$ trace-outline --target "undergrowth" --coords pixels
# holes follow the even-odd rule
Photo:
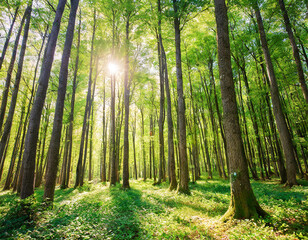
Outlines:
[[[230,189],[228,180],[203,180],[190,184],[192,195],[188,196],[168,191],[168,186],[165,182],[160,185],[153,186],[153,182],[149,180],[145,182],[141,181],[131,181],[131,190],[122,190],[120,185],[110,188],[105,184],[89,184],[77,189],[57,189],[55,193],[55,202],[53,208],[45,208],[42,204],[43,189],[36,190],[34,197],[22,201],[14,194],[8,191],[0,193],[0,239],[129,239],[308,239],[308,228],[307,224],[308,206],[307,202],[308,186],[296,186],[291,189],[284,187],[274,180],[268,182],[252,181],[253,190],[260,204],[270,215],[268,219],[245,220],[236,220],[224,223],[219,220],[228,208],[230,196]]]

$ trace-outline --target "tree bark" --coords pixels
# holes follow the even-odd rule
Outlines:
[[[93,62],[94,48],[94,44],[96,25],[96,13],[94,10],[94,18],[92,35],[91,48],[90,68],[88,84],[88,89],[86,103],[83,122],[81,139],[79,153],[78,161],[76,171],[76,175],[75,188],[79,186],[82,186],[83,182],[83,162],[84,148],[87,129],[87,122],[88,116],[90,113],[90,104],[92,92],[91,90],[92,88],[92,80]]]
[[[227,8],[225,4],[225,0],[215,0],[215,14],[217,30],[218,59],[223,109],[224,117],[223,122],[226,136],[228,157],[230,161],[231,202],[228,210],[225,214],[222,219],[234,218],[238,219],[265,216],[266,214],[259,205],[255,197],[250,184],[248,171],[247,160],[245,156],[242,140],[237,107],[231,64],[231,58],[229,36],[228,23]]]
[[[130,93],[129,72],[129,34],[130,18],[130,14],[129,12],[127,17],[126,15],[126,29],[125,56],[124,77],[124,94],[125,116],[124,137],[124,144],[123,165],[123,183],[122,187],[125,189],[129,189],[130,188],[129,183],[129,103]]]
[[[37,142],[42,110],[45,101],[51,69],[54,57],[54,54],[56,46],[62,16],[65,6],[67,0],[59,0],[55,18],[51,32],[48,40],[47,47],[44,55],[39,82],[39,85],[37,90],[36,95],[31,112],[30,117],[29,125],[25,144],[25,148],[23,158],[23,171],[21,191],[21,198],[23,199],[28,197],[34,193],[33,185],[34,177],[35,166],[36,152],[36,146]]]
[[[254,6],[260,37],[263,53],[265,57],[265,61],[268,75],[270,82],[270,88],[274,114],[277,125],[284,154],[286,159],[287,181],[287,185],[291,187],[294,185],[297,185],[296,176],[296,162],[294,156],[291,135],[288,128],[283,111],[279,97],[279,92],[278,85],[275,74],[270,54],[268,47],[266,36],[264,29],[263,22],[259,8],[259,7],[256,3]]]
[[[189,177],[189,173],[187,157],[186,134],[185,103],[183,93],[183,79],[182,75],[181,52],[181,43],[180,26],[180,22],[178,4],[179,3],[177,0],[173,0],[173,6],[175,14],[174,21],[175,38],[176,56],[176,70],[177,82],[178,104],[178,116],[179,138],[179,146],[180,168],[180,179],[177,191],[180,193],[190,194],[189,185],[188,187]]]
[[[9,42],[11,35],[16,19],[16,18],[18,14],[19,9],[19,5],[18,4],[15,10],[15,11],[10,28],[7,34],[7,35],[2,51],[0,59],[0,70],[1,70],[3,62],[5,57]]]
[[[302,64],[300,59],[299,50],[295,41],[294,35],[292,30],[291,25],[289,18],[288,13],[285,7],[284,0],[278,0],[281,10],[283,14],[284,21],[287,33],[288,33],[289,39],[292,47],[293,53],[294,58],[296,63],[297,71],[303,94],[306,101],[307,104],[308,102],[308,91],[307,86],[304,75]]]
[[[67,27],[66,36],[63,53],[59,77],[59,81],[58,94],[57,99],[52,133],[49,148],[49,155],[47,164],[46,179],[44,194],[44,201],[49,201],[53,202],[54,197],[54,193],[58,168],[59,158],[60,141],[61,137],[63,115],[64,105],[66,93],[68,72],[68,67],[74,34],[75,22],[76,16],[79,0],[71,0],[71,6],[68,26]]]
[[[8,67],[7,74],[6,78],[5,83],[4,89],[2,93],[2,98],[0,112],[0,133],[2,132],[1,129],[2,130],[5,113],[7,105],[7,100],[8,98],[10,85],[15,62],[18,48],[20,38],[22,31],[23,26],[26,18],[29,11],[29,9],[28,7],[25,11],[20,24],[15,40],[11,58],[10,63]]]
[[[25,55],[27,44],[28,35],[30,24],[32,8],[32,0],[25,11],[26,20],[22,44],[20,52],[17,71],[13,90],[11,100],[10,106],[3,132],[0,143],[0,181],[2,175],[5,158],[3,157],[5,148],[8,142],[8,138],[10,134],[13,121],[13,119],[15,111],[19,89],[20,82],[23,68],[24,57]]]

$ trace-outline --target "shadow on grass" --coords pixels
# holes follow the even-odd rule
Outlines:
[[[140,220],[140,216],[144,216],[148,213],[155,213],[157,214],[165,212],[160,206],[154,205],[142,199],[142,193],[140,190],[133,188],[126,190],[121,189],[117,186],[110,189],[110,194],[111,198],[110,203],[111,210],[108,218],[107,225],[107,231],[112,233],[112,239],[138,239],[146,235],[147,233],[143,231],[140,227],[142,223]]]
[[[8,209],[8,210],[0,219],[0,239],[15,239],[11,237],[13,232],[17,231],[23,233],[30,231],[34,228],[34,220],[36,216],[36,212],[40,205],[36,201],[34,197],[29,197],[29,198],[22,200],[15,198]]]
[[[257,199],[260,199],[260,201],[264,201],[264,196],[271,198],[275,200],[283,201],[287,201],[291,200],[295,202],[292,203],[300,204],[307,198],[306,194],[302,192],[295,192],[291,189],[282,185],[271,182],[263,182],[265,181],[259,182],[253,181],[251,184]]]

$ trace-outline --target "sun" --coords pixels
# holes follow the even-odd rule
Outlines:
[[[113,74],[117,73],[118,69],[118,65],[117,65],[114,63],[109,63],[108,66],[110,73]]]

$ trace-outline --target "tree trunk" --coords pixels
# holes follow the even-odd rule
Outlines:
[[[22,71],[23,69],[23,63],[27,45],[28,34],[30,25],[31,14],[32,10],[32,3],[31,1],[29,6],[28,4],[26,11],[25,10],[26,21],[24,29],[24,34],[21,48],[19,57],[17,73],[16,72],[16,77],[12,94],[10,106],[9,111],[4,128],[0,143],[0,181],[2,175],[5,158],[3,157],[5,148],[8,142],[8,138],[10,134],[17,101],[18,94]]]
[[[30,117],[29,125],[25,144],[25,148],[23,158],[23,171],[21,191],[21,198],[23,199],[30,196],[34,193],[33,185],[35,168],[36,150],[36,146],[38,137],[38,133],[40,125],[41,115],[45,100],[52,65],[59,31],[62,16],[66,2],[66,0],[59,0],[55,18],[51,32],[48,39],[47,48],[44,55],[39,82],[39,85],[37,90],[36,95],[31,112]]]
[[[185,105],[183,93],[183,79],[182,75],[181,52],[181,45],[180,26],[180,22],[178,6],[178,0],[173,0],[173,6],[175,14],[174,21],[175,38],[176,56],[176,70],[177,82],[178,104],[178,116],[179,138],[179,146],[180,168],[180,180],[177,191],[180,193],[190,194],[189,185],[188,187],[189,177],[189,173],[187,157],[186,146],[186,133],[185,110]]]
[[[231,60],[228,26],[227,8],[225,4],[225,0],[215,0],[215,14],[217,29],[218,60],[223,108],[224,118],[224,127],[226,136],[228,157],[230,162],[231,199],[231,202],[228,210],[225,214],[222,219],[234,218],[238,219],[265,216],[266,214],[259,205],[255,197],[250,184],[248,171],[247,160],[245,156],[242,140],[238,114],[234,84],[232,75]]]
[[[141,108],[140,110],[141,114],[142,130],[142,134],[141,139],[142,137],[142,147],[143,163],[144,167],[143,172],[143,177],[145,182],[146,180],[146,161],[145,150],[144,135],[144,118],[143,109]]]
[[[300,59],[299,50],[295,41],[294,35],[292,30],[291,25],[287,11],[285,7],[284,0],[278,0],[281,10],[283,14],[284,21],[287,33],[288,33],[289,39],[292,47],[293,53],[294,58],[296,63],[297,71],[303,94],[306,101],[307,104],[308,102],[308,91],[307,86],[304,75],[302,64]]]
[[[81,140],[80,145],[79,154],[76,171],[76,175],[75,188],[82,185],[83,181],[82,177],[83,173],[83,158],[85,141],[87,126],[87,122],[88,116],[90,113],[90,105],[92,90],[91,92],[92,86],[92,78],[93,64],[94,44],[96,25],[96,13],[94,10],[94,19],[92,35],[91,48],[90,68],[88,84],[88,89],[86,103],[84,116],[82,130]]]
[[[170,167],[169,175],[170,181],[169,190],[173,190],[177,188],[177,184],[175,168],[174,148],[173,131],[172,109],[170,90],[168,73],[166,57],[165,51],[163,45],[162,41],[161,43],[161,50],[164,67],[165,73],[165,88],[167,100],[167,112],[168,132],[168,160]]]
[[[11,158],[11,160],[5,183],[3,190],[8,190],[10,189],[13,176],[13,172],[17,156],[20,143],[21,133],[22,131],[23,121],[25,110],[25,103],[22,107],[22,110],[20,118],[19,125],[17,133],[15,140],[14,146]]]
[[[254,6],[260,37],[262,48],[265,58],[266,68],[267,66],[267,72],[270,82],[270,86],[273,109],[283,149],[286,160],[287,179],[287,183],[291,188],[293,185],[297,185],[296,176],[296,162],[294,157],[292,141],[290,133],[288,128],[286,122],[279,97],[279,91],[273,65],[271,59],[270,53],[269,51],[263,24],[263,21],[260,12],[259,7],[256,3]]]
[[[5,56],[8,46],[11,35],[17,15],[18,15],[19,6],[18,4],[15,10],[15,11],[10,28],[7,35],[3,48],[0,59],[0,71],[2,67],[2,66]]]
[[[10,85],[13,71],[17,53],[19,42],[22,31],[23,25],[26,18],[30,10],[29,11],[29,7],[27,7],[22,18],[17,34],[15,40],[11,58],[10,63],[8,67],[7,74],[6,78],[5,83],[4,89],[2,93],[2,98],[0,112],[0,134],[2,129],[4,118],[7,105],[7,101],[9,93]],[[30,8],[31,10],[33,9],[31,8]]]
[[[159,141],[160,151],[159,170],[159,174],[157,184],[159,184],[163,181],[165,180],[164,167],[164,136],[164,116],[165,112],[164,107],[165,100],[164,89],[164,76],[165,66],[163,63],[162,48],[161,50],[162,45],[161,28],[161,4],[160,0],[157,1],[158,7],[158,29],[157,40],[158,52],[159,68],[160,90],[160,104],[159,125]]]
[[[67,85],[68,67],[70,56],[74,33],[76,15],[79,2],[79,0],[71,0],[71,6],[68,26],[67,27],[66,36],[63,53],[59,77],[59,81],[58,94],[57,99],[52,133],[49,148],[49,155],[47,165],[46,176],[46,180],[44,194],[44,200],[53,202],[54,197],[54,193],[58,168],[59,158],[59,153],[62,125],[64,105]]]
[[[121,186],[125,189],[129,189],[130,188],[129,183],[129,101],[130,93],[129,72],[129,36],[130,14],[129,12],[126,21],[126,36],[125,51],[124,82],[124,94],[125,116],[124,137],[124,144],[123,165],[123,186]]]

